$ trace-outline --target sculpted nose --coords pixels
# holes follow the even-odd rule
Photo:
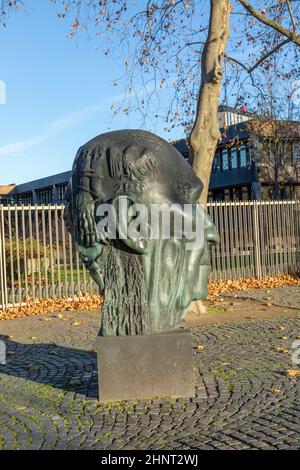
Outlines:
[[[220,238],[218,233],[214,225],[211,225],[207,231],[207,240],[209,243],[216,244],[220,243]]]
[[[220,243],[220,238],[216,228],[207,212],[204,213],[205,226],[205,230],[206,238],[207,242],[212,244],[216,244]]]

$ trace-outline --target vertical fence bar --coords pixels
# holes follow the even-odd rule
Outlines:
[[[31,266],[33,266],[34,260],[34,254],[33,237],[33,233],[32,214],[33,209],[31,206],[29,209],[29,227],[30,247],[30,252]],[[31,289],[33,301],[36,297],[35,280],[35,276],[33,268],[31,271],[31,279],[32,289]]]
[[[69,252],[70,268],[70,274],[71,290],[71,294],[73,297],[73,299],[75,294],[74,283],[74,278],[73,259],[73,241],[70,233],[68,233]]]
[[[4,302],[8,307],[8,298],[7,277],[7,270],[6,255],[6,251],[5,230],[5,224],[4,207],[0,205],[1,211],[1,226],[2,238],[3,254],[2,258],[3,266],[3,281],[4,287],[3,291],[4,297]]]
[[[286,271],[289,275],[293,270],[293,254],[292,250],[293,240],[293,221],[291,217],[291,209],[292,205],[288,200],[287,202],[285,214],[286,232],[287,242],[286,240],[287,258],[287,267]]]
[[[54,263],[53,244],[52,224],[52,211],[50,206],[49,205],[48,212],[48,220],[49,228],[48,226],[49,232],[49,242],[50,266],[51,286],[51,293],[52,297],[54,297],[56,292],[55,291],[54,272]]]
[[[50,297],[49,296],[49,291],[48,274],[49,264],[50,262],[47,251],[47,247],[46,226],[46,220],[45,207],[43,204],[42,209],[42,214],[41,212],[42,221],[42,235],[43,249],[44,269],[44,274],[45,294],[46,298]]]
[[[295,215],[296,213],[296,217],[294,218],[296,225],[295,232],[296,230],[296,237],[297,242],[296,249],[296,265],[297,273],[300,274],[300,201],[297,201],[297,205]]]
[[[21,270],[20,261],[19,242],[19,227],[18,216],[19,218],[18,212],[18,208],[19,207],[15,206],[15,223],[16,243],[16,251],[17,265],[17,269],[18,289],[18,295],[20,305],[22,302],[22,295],[21,288],[22,290],[21,281]]]
[[[11,298],[12,304],[14,307],[15,303],[15,291],[14,270],[14,258],[13,247],[12,228],[12,224],[11,215],[12,209],[9,205],[7,209],[8,213],[8,241],[9,245],[10,263],[10,276],[11,294]]]
[[[259,201],[258,204],[258,220],[259,234],[260,246],[261,254],[260,258],[261,272],[261,276],[265,276],[266,258],[266,254],[265,233],[265,217],[264,219],[265,211],[265,206],[264,202]]]
[[[296,210],[295,210],[297,206],[294,200],[292,203],[290,204],[289,221],[291,228],[291,254],[292,262],[291,260],[292,270],[292,274],[296,274],[297,270],[297,262],[296,257],[297,249],[297,245],[296,224]]]
[[[2,310],[5,310],[6,308],[6,304],[4,300],[4,287],[3,264],[3,247],[2,234],[1,236],[2,231],[0,230],[0,305]],[[1,225],[1,221],[0,223]]]
[[[1,213],[0,222],[0,288],[1,302],[1,306],[3,310],[6,310],[8,302],[7,295],[7,278],[6,273],[5,250],[5,246],[4,227],[3,206],[0,206]]]
[[[241,216],[240,218],[241,222],[240,226],[241,228],[241,232],[242,242],[244,253],[244,270],[243,277],[245,278],[250,276],[248,274],[249,270],[250,262],[249,255],[250,257],[249,250],[249,243],[247,235],[248,227],[248,221],[247,216],[246,203],[242,202],[241,212]]]
[[[218,246],[213,249],[215,249],[216,257],[216,269],[217,273],[221,273],[221,266],[220,247],[220,243]],[[214,219],[216,227],[218,227],[220,226],[219,219],[219,214],[218,207],[215,203],[213,206],[214,214]],[[217,276],[216,279],[218,278]]]
[[[56,204],[54,210],[55,230],[56,250],[57,271],[58,277],[58,296],[60,297],[62,296],[61,283],[61,279],[60,260],[60,254],[59,237],[58,218],[58,208]]]
[[[39,225],[39,212],[37,204],[35,207],[35,222],[36,228],[35,226],[36,242],[37,269],[38,275],[38,288],[39,298],[42,298],[42,290],[41,269],[41,263],[40,246]]]
[[[217,206],[219,210],[219,216],[220,224],[218,228],[219,229],[220,239],[220,251],[221,255],[222,271],[221,270],[219,279],[224,280],[222,279],[227,279],[227,271],[226,266],[227,268],[226,251],[225,240],[225,236],[224,221],[223,223],[224,217],[224,207],[222,203],[217,203]]]
[[[255,270],[257,279],[261,279],[262,275],[261,264],[261,259],[260,238],[259,226],[258,211],[258,205],[257,201],[253,201],[253,224],[254,244],[254,248]]]
[[[27,253],[26,240],[25,219],[24,207],[22,204],[21,209],[21,219],[22,231],[23,251],[23,258],[24,277],[25,287],[24,285],[25,291],[25,300],[27,304],[28,302],[28,272]],[[31,266],[32,271],[33,270],[33,266]]]
[[[62,239],[62,249],[63,255],[64,275],[64,288],[65,290],[64,295],[68,296],[69,292],[69,286],[67,265],[66,246],[66,233],[64,217],[64,208],[61,208],[60,215],[61,219]]]
[[[272,249],[271,242],[270,233],[271,235],[271,206],[269,201],[267,201],[265,207],[266,211],[265,214],[266,234],[266,241],[267,245],[266,250],[267,252],[265,260],[266,264],[265,269],[265,274],[267,275],[271,274],[271,270],[270,269],[272,264],[271,249]]]
[[[79,254],[77,250],[76,251],[75,255],[76,257],[76,264],[77,282],[77,295],[81,296],[81,280],[80,265]]]

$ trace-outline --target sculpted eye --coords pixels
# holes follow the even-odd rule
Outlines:
[[[177,185],[177,189],[180,195],[181,195],[192,202],[196,202],[199,198],[202,190],[202,184],[200,180],[194,181],[184,181],[180,179],[178,179]]]

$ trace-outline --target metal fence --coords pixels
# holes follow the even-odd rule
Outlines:
[[[300,273],[300,201],[247,201],[212,203],[208,204],[208,211],[220,234],[220,243],[217,247],[212,249],[212,269],[211,280],[225,280],[254,277],[259,279],[264,276],[284,273],[296,275]]]
[[[11,306],[26,304],[30,299],[58,297],[70,297],[88,292],[97,292],[97,287],[81,262],[72,240],[66,229],[63,217],[64,206],[49,205],[37,206],[0,206],[0,308],[5,309]],[[220,244],[212,249],[212,280],[222,280],[254,277],[258,278],[279,273],[299,274],[300,268],[300,201],[272,201],[268,202],[244,201],[242,202],[219,202],[209,203],[207,209],[220,234]]]

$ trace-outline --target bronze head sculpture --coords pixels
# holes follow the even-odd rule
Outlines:
[[[209,271],[209,244],[218,242],[218,235],[207,213],[202,210],[203,243],[193,249],[187,249],[188,241],[185,236],[179,237],[171,229],[169,238],[161,235],[161,218],[156,225],[156,237],[153,236],[153,225],[149,219],[145,220],[145,213],[153,207],[171,207],[175,204],[177,213],[193,226],[197,202],[202,190],[202,185],[189,164],[173,146],[154,134],[139,130],[125,130],[106,133],[94,138],[79,149],[73,165],[72,175],[67,192],[66,220],[82,259],[104,296],[100,334],[104,336],[149,334],[178,328],[184,319],[188,306],[192,301],[206,297]],[[115,219],[115,233],[106,227],[104,221],[110,207],[114,209]],[[124,229],[135,221],[135,227],[146,227],[142,235],[129,236]],[[134,215],[129,209],[136,205],[145,209]],[[184,208],[191,205],[191,211],[186,214]]]

